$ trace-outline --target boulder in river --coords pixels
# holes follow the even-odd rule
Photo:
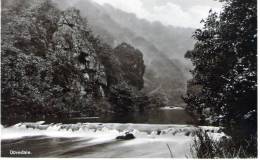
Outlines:
[[[131,133],[127,133],[123,136],[117,136],[116,139],[125,140],[130,140],[135,138],[135,136]]]

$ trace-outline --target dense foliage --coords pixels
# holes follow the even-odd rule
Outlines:
[[[104,43],[98,38],[94,36],[88,24],[86,19],[82,18],[79,11],[73,8],[69,8],[63,11],[58,9],[50,0],[4,0],[2,6],[2,21],[1,72],[1,80],[2,89],[1,93],[2,117],[2,122],[36,119],[43,119],[47,117],[56,118],[75,116],[92,116],[107,113],[119,113],[129,111],[141,110],[145,107],[144,102],[148,105],[149,97],[144,94],[140,91],[143,87],[144,82],[143,77],[145,67],[144,65],[142,53],[128,44],[123,44],[114,49]],[[128,58],[122,58],[118,52],[127,54]]]
[[[192,157],[195,158],[243,158],[255,157],[255,153],[249,152],[248,153],[248,149],[253,146],[247,145],[240,145],[238,148],[237,145],[233,140],[226,137],[225,136],[218,140],[214,139],[212,136],[211,137],[207,131],[199,130],[194,133],[196,137],[192,146],[191,145],[191,149]],[[250,139],[248,140],[248,144],[253,144],[256,140],[257,142],[256,136],[254,139]]]
[[[186,57],[190,59],[195,67],[192,71],[193,78],[190,82],[190,87],[195,86],[200,89],[194,93],[188,92],[184,99],[188,106],[188,110],[196,112],[200,116],[201,120],[218,125],[222,125],[226,127],[226,132],[231,135],[237,146],[243,145],[248,146],[247,151],[252,155],[256,155],[256,144],[247,144],[248,140],[256,137],[257,125],[257,9],[256,0],[223,0],[224,3],[223,12],[219,15],[210,11],[208,18],[204,22],[204,27],[195,31],[194,37],[197,41],[193,50],[186,53]]]

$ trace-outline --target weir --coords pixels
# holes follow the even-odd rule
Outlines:
[[[47,157],[64,157],[64,155],[71,157],[77,157],[74,153],[78,153],[79,157],[94,157],[98,158],[121,157],[170,157],[168,147],[169,146],[173,148],[173,153],[174,157],[187,157],[190,153],[190,147],[192,144],[195,137],[194,132],[200,129],[205,130],[209,135],[217,140],[225,135],[219,127],[203,126],[182,125],[160,124],[153,124],[111,123],[81,123],[69,124],[55,123],[47,124],[43,121],[37,122],[19,123],[9,127],[1,126],[2,130],[2,138],[3,155],[9,156],[8,153],[10,146],[17,148],[21,145],[33,153],[28,156],[40,156],[44,157],[43,151],[53,151]],[[126,140],[117,139],[116,137],[124,135],[126,133],[130,133],[134,135],[134,139]],[[53,147],[70,141],[70,146],[63,147],[63,150]],[[42,148],[46,148],[46,150],[42,150]],[[92,153],[88,153],[90,149]]]

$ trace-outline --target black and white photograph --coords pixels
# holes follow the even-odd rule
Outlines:
[[[257,0],[1,0],[1,145],[0,158],[12,159],[21,158],[121,158],[222,159],[258,159],[258,151],[257,70],[258,33],[257,18]]]

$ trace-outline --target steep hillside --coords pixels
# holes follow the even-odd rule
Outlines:
[[[62,11],[58,9],[48,0],[4,0],[2,6],[2,46],[1,67],[2,71],[1,80],[2,90],[1,95],[2,117],[3,123],[10,119],[21,120],[37,117],[41,119],[48,117],[80,116],[85,115],[94,115],[106,113],[118,113],[126,111],[134,111],[139,109],[140,105],[138,98],[147,97],[139,91],[143,85],[143,78],[144,67],[142,53],[129,45],[121,49],[122,52],[126,52],[130,55],[131,59],[121,59],[117,52],[120,47],[114,50],[110,47],[93,36],[86,20],[80,16],[80,12],[72,8]],[[125,71],[125,66],[129,66],[130,64],[137,67],[133,70]]]
[[[194,32],[194,28],[185,28],[169,26],[165,26],[163,25],[159,22],[154,22],[152,23],[142,19],[138,19],[134,14],[127,13],[120,10],[116,9],[109,5],[104,5],[104,7],[103,7],[108,14],[121,26],[130,30],[136,35],[142,36],[146,39],[171,59],[185,60],[183,55],[186,53],[187,49],[191,49],[193,47],[194,41],[191,37],[192,33]],[[171,18],[174,19],[174,17]]]

